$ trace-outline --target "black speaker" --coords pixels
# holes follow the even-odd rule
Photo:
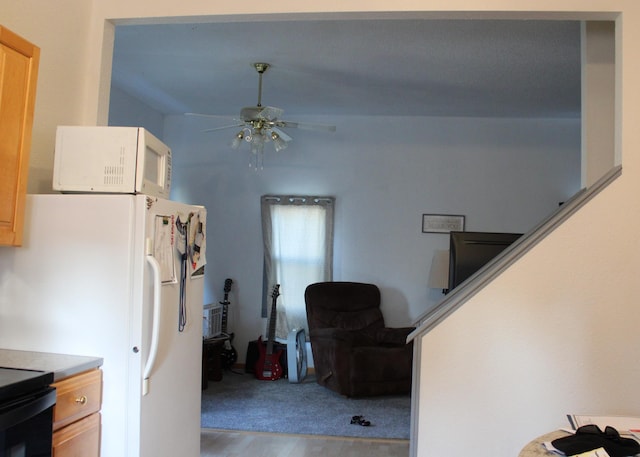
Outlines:
[[[202,388],[203,390],[208,388],[208,381],[220,381],[222,378],[221,361],[221,357],[220,355],[223,343],[221,341],[203,340],[202,361]]]

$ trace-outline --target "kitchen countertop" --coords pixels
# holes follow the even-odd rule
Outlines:
[[[52,353],[25,351],[18,350],[0,349],[0,367],[53,372],[54,376],[54,382],[79,373],[102,366],[104,360],[99,357],[82,356]]]

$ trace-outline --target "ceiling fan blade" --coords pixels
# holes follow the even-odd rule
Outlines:
[[[323,131],[332,132],[336,131],[336,126],[332,125],[311,123],[302,123],[286,121],[278,121],[277,124],[280,127],[292,128],[296,128],[300,129],[307,130]]]
[[[228,119],[239,120],[229,116],[219,115],[207,114],[197,113],[187,112],[189,113],[184,113],[185,116],[199,117],[214,118],[218,119],[223,118]]]
[[[234,128],[243,127],[246,125],[243,123],[239,123],[235,124],[223,126],[212,128],[201,130],[201,132],[210,132],[227,129]]]
[[[244,127],[245,123],[239,119],[231,118],[231,120],[236,121],[236,124],[227,125],[205,129],[200,131],[205,133],[237,127]],[[190,113],[184,113],[185,116],[201,117],[210,118],[221,119],[225,119],[230,120],[230,116],[213,115],[209,114],[195,113],[188,112]]]
[[[270,121],[277,121],[278,118],[281,117],[284,112],[282,109],[270,106],[262,107],[258,114],[257,118],[264,119]]]

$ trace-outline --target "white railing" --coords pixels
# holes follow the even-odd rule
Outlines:
[[[413,325],[417,328],[408,337],[407,341],[411,341],[417,336],[431,330],[473,296],[487,284],[544,238],[619,176],[622,172],[622,166],[616,166],[591,186],[578,192],[549,216],[490,261],[461,284],[448,293],[446,297],[433,308],[418,318]]]

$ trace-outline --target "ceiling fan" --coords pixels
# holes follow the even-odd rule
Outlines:
[[[251,151],[255,157],[250,162],[250,166],[257,166],[258,162],[262,163],[262,155],[265,143],[272,140],[275,151],[279,151],[287,147],[292,138],[284,132],[281,128],[293,128],[333,132],[337,128],[332,125],[309,123],[302,123],[282,120],[283,109],[271,106],[262,106],[262,76],[271,65],[267,63],[260,62],[252,64],[259,76],[258,87],[258,99],[256,105],[242,108],[240,112],[240,116],[237,123],[221,127],[206,129],[202,132],[209,132],[236,127],[241,127],[240,131],[235,135],[231,147],[238,150],[244,140],[251,144]],[[187,115],[206,116],[212,116],[194,113],[187,113]]]

